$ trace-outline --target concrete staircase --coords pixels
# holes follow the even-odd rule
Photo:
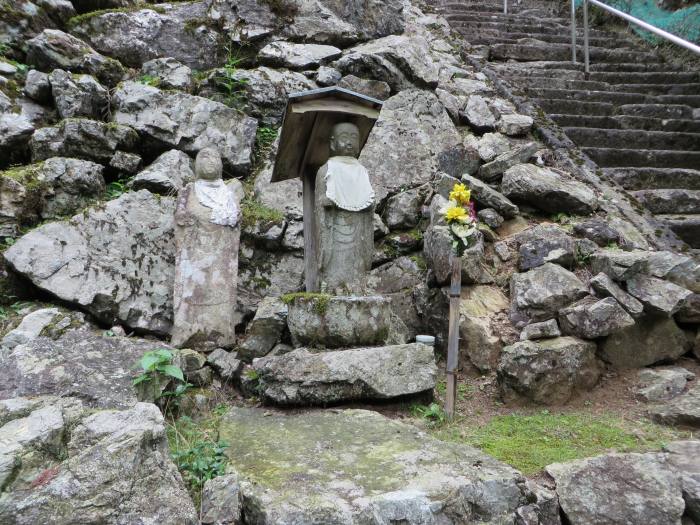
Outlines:
[[[581,63],[571,63],[570,20],[556,14],[569,5],[543,0],[524,0],[519,3],[509,2],[509,14],[504,15],[502,2],[492,0],[455,2],[447,0],[438,8],[474,48],[474,52],[487,59],[491,69],[534,100],[582,151],[601,168],[604,175],[617,182],[693,248],[700,248],[700,73],[667,62],[633,34],[625,32],[590,30],[591,73],[586,77]],[[578,60],[583,61],[583,30],[578,24]]]

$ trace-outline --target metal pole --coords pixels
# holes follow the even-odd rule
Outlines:
[[[503,10],[504,14],[508,15],[508,0],[504,0],[504,4]]]
[[[588,75],[590,71],[589,41],[589,35],[588,12],[588,0],[583,0],[583,13],[584,35],[584,70],[586,75]]]
[[[457,391],[457,381],[456,374],[458,366],[459,350],[459,327],[461,292],[461,268],[462,270],[461,258],[457,254],[452,254],[451,265],[451,283],[449,291],[450,304],[449,317],[448,347],[446,367],[446,388],[445,411],[448,419],[452,420],[455,414]]]
[[[578,61],[576,56],[577,52],[576,47],[576,7],[575,0],[571,0],[571,26],[572,58],[572,62],[575,63]]]

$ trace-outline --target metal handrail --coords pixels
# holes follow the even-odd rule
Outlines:
[[[508,0],[504,0],[503,3],[503,13],[507,15],[508,13]]]
[[[589,33],[588,14],[588,6],[589,2],[608,12],[657,35],[667,40],[683,47],[700,55],[700,46],[699,46],[661,29],[630,15],[605,4],[598,0],[583,0],[584,47],[584,68],[587,75],[590,71]],[[572,61],[576,64],[576,39],[575,0],[571,0],[571,24],[572,46]]]

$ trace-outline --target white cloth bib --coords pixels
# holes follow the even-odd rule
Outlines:
[[[239,217],[239,209],[233,192],[221,179],[214,181],[197,180],[194,185],[195,194],[197,199],[200,204],[212,210],[210,222],[220,225],[233,227],[238,223]]]
[[[326,196],[340,208],[349,211],[361,211],[371,206],[374,201],[375,194],[370,182],[367,170],[355,157],[336,156],[329,159],[327,164],[326,183]]]

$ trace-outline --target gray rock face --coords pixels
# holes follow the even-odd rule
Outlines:
[[[657,369],[643,369],[638,373],[639,387],[637,391],[637,397],[647,401],[658,401],[671,399],[683,392],[687,384],[687,382],[695,378],[694,374],[683,368],[678,367]]]
[[[684,394],[676,397],[665,403],[649,407],[648,413],[652,420],[666,425],[700,427],[700,384],[696,383]]]
[[[610,297],[600,300],[593,297],[587,297],[559,311],[559,322],[565,334],[572,335],[585,339],[594,339],[606,336],[634,325],[634,320],[620,305],[614,298]]]
[[[532,127],[534,122],[532,118],[526,115],[514,114],[503,114],[497,123],[496,127],[498,131],[509,136],[519,136],[527,134]]]
[[[207,525],[234,525],[240,522],[243,509],[243,504],[237,474],[229,474],[214,478],[205,482],[202,495],[201,510],[201,523]]]
[[[604,220],[593,218],[574,224],[574,233],[575,233],[593,241],[599,246],[604,247],[614,243],[621,245],[624,244],[621,234]]]
[[[105,322],[113,324],[118,321],[129,327],[159,334],[168,334],[172,320],[172,287],[174,256],[172,244],[174,201],[168,198],[157,198],[149,192],[143,190],[135,193],[127,193],[98,209],[74,217],[68,222],[49,223],[32,231],[18,240],[4,255],[6,260],[13,268],[40,288],[83,308]]]
[[[494,210],[490,208],[483,209],[485,210],[480,210],[477,214],[479,221],[482,222],[491,228],[496,229],[500,227],[504,223],[504,218],[500,215]]]
[[[117,150],[131,150],[138,140],[138,136],[132,128],[126,126],[109,124],[89,119],[79,118],[64,120],[54,127],[47,127],[37,130],[32,137],[30,144],[33,160],[36,161],[58,156],[79,158],[104,164],[108,164]]]
[[[638,320],[637,324],[613,334],[602,343],[599,350],[601,358],[617,368],[635,368],[651,365],[658,362],[677,359],[687,351],[690,345],[684,333],[676,324],[673,319],[667,318],[644,317]]]
[[[3,160],[2,165],[6,165],[11,158],[15,155],[17,150],[24,151],[36,127],[25,115],[14,113],[5,112],[0,114],[0,150],[3,154]]]
[[[100,52],[116,58],[128,66],[139,67],[145,62],[156,58],[171,57],[192,68],[203,70],[215,67],[223,61],[224,53],[224,37],[206,23],[207,7],[205,2],[187,2],[183,3],[162,4],[158,10],[152,9],[133,10],[99,13],[80,22],[72,27],[72,32],[87,42]],[[197,25],[196,21],[206,21]]]
[[[471,95],[468,99],[465,107],[461,114],[462,117],[474,131],[481,133],[493,131],[496,124],[496,119],[484,98],[478,95]]]
[[[193,88],[193,79],[192,71],[189,67],[174,59],[169,57],[167,58],[159,58],[147,61],[143,65],[141,73],[154,77],[158,80],[158,87],[165,89],[172,89],[190,92]]]
[[[506,402],[530,401],[538,404],[559,405],[568,402],[575,394],[592,389],[598,381],[602,368],[595,355],[597,345],[572,337],[560,337],[535,342],[531,341],[522,341],[504,348],[498,368],[498,382],[502,396]]]
[[[545,470],[554,480],[562,511],[571,525],[607,525],[613,523],[642,523],[652,525],[674,525],[680,523],[684,507],[679,476],[671,471],[662,454],[611,454],[571,462],[548,465]]]
[[[436,279],[439,284],[449,283],[451,276],[451,266],[454,253],[452,246],[453,238],[452,234],[447,226],[430,226],[424,236],[424,254],[429,266],[433,271]],[[493,277],[484,264],[484,249],[483,236],[478,231],[474,244],[464,251],[462,258],[462,284],[489,284],[493,282]]]
[[[529,164],[520,164],[507,169],[504,174],[501,189],[502,193],[512,200],[524,202],[551,213],[561,212],[587,215],[592,213],[598,207],[597,198],[588,186],[574,180],[565,178],[561,175],[547,168],[542,168]]]
[[[533,323],[526,326],[522,331],[520,335],[520,341],[543,339],[548,338],[559,337],[561,333],[558,325],[556,319],[550,319],[550,320],[537,323]]]
[[[665,279],[690,290],[696,293],[700,293],[700,264],[692,258],[684,255],[666,251],[659,251],[657,252],[647,252],[648,262],[649,274],[655,277]]]
[[[508,139],[499,133],[486,133],[479,139],[478,146],[478,152],[483,162],[487,163],[493,160],[498,156],[509,151],[511,147]]]
[[[380,294],[389,294],[412,290],[423,282],[425,270],[421,268],[415,258],[403,256],[376,268],[371,271],[368,280],[368,289]]]
[[[560,309],[587,295],[587,289],[575,274],[553,263],[545,263],[544,265],[524,273],[513,275],[510,286],[511,296],[511,319],[516,325],[547,320],[555,316]]]
[[[421,344],[416,343],[402,345],[362,348],[324,352],[312,352],[304,347],[280,356],[260,358],[252,364],[258,375],[258,391],[263,399],[271,403],[282,405],[322,405],[347,401],[391,399],[431,391],[435,386],[437,374],[433,349]]]
[[[418,188],[401,192],[389,198],[386,204],[384,212],[384,219],[389,229],[401,228],[406,229],[416,227],[420,218],[420,212],[424,197],[425,191]]]
[[[598,295],[604,297],[612,297],[633,317],[638,317],[642,315],[643,311],[643,305],[633,297],[627,293],[610,278],[604,273],[599,273],[589,281],[591,286]]]
[[[507,218],[511,218],[517,215],[519,211],[518,207],[503,195],[482,181],[467,174],[463,174],[461,177],[462,182],[471,190],[474,201],[480,205],[492,208],[502,215]]]
[[[37,338],[46,327],[53,322],[54,318],[59,314],[59,310],[55,308],[47,308],[37,310],[26,315],[18,326],[6,334],[0,342],[0,348],[11,349],[21,344],[27,343]]]
[[[637,250],[628,252],[624,251],[609,249],[611,250],[601,250],[592,254],[590,258],[591,271],[595,273],[603,273],[607,275],[612,279],[616,281],[625,281],[640,273],[647,273],[649,268],[647,252]]]
[[[425,91],[410,90],[401,92],[387,100],[377,121],[359,158],[360,162],[367,168],[378,202],[384,199],[388,193],[395,193],[402,187],[416,187],[430,181],[433,174],[439,171],[458,177],[462,174],[461,164],[453,162],[453,157],[464,151],[461,139],[452,121],[434,95]]]
[[[61,118],[82,117],[101,119],[106,115],[109,103],[109,92],[90,75],[73,75],[63,70],[56,69],[49,76],[52,93],[56,107]]]
[[[314,69],[339,57],[342,52],[339,48],[333,46],[314,44],[299,44],[283,41],[275,41],[263,47],[258,54],[258,60],[263,63],[275,67],[284,67],[297,70]]]
[[[134,366],[144,353],[164,347],[162,342],[120,337],[104,337],[82,329],[67,332],[57,339],[41,336],[0,354],[0,384],[0,399],[51,395],[60,396],[77,396],[90,406],[98,408],[121,408],[134,405],[138,399],[131,379],[136,376]]]
[[[246,174],[251,166],[252,152],[257,126],[256,121],[220,103],[199,97],[181,93],[167,93],[153,87],[133,82],[125,82],[119,86],[113,97],[115,110],[114,119],[118,124],[131,126],[156,148],[170,147],[194,154],[207,145],[216,147],[221,155],[225,167],[237,174]]]
[[[354,75],[346,75],[340,79],[337,85],[340,87],[383,101],[389,98],[391,94],[391,89],[388,83],[383,81],[360,78]]]
[[[298,346],[307,345],[321,345],[331,348],[383,344],[387,341],[391,325],[391,304],[388,299],[378,296],[361,297],[357,296],[325,296],[311,297],[298,296],[290,303],[287,322],[293,339]]]
[[[27,74],[25,80],[24,93],[33,100],[41,104],[48,104],[51,100],[51,86],[48,74],[32,69]]]
[[[655,313],[670,316],[677,312],[684,304],[687,299],[692,295],[691,291],[669,282],[640,274],[633,277],[627,281],[627,289],[629,293],[640,301],[650,313]]]
[[[544,237],[537,237],[533,235],[532,239],[521,243],[519,249],[519,267],[520,271],[524,271],[541,266],[546,263],[555,263],[567,268],[572,268],[574,263],[576,248],[576,244],[573,238],[563,233],[556,232],[557,234]]]
[[[700,442],[697,440],[686,440],[672,442],[664,446],[664,451],[668,453],[667,458],[671,466],[677,471],[681,478],[681,482],[684,500],[686,505],[685,514],[697,523],[700,519]]]
[[[80,39],[56,29],[46,29],[27,42],[27,62],[47,73],[57,68],[77,73],[85,73],[93,75],[108,86],[115,86],[125,75],[124,67],[116,60],[101,55]]]
[[[282,16],[294,15],[294,24],[284,24],[283,34],[293,40],[304,40],[317,43],[337,45],[346,45],[357,41],[374,39],[402,32],[405,26],[405,4],[399,0],[370,0],[366,2],[338,0],[314,0],[293,5],[294,12],[285,11],[285,6],[281,7],[278,14]]]
[[[223,349],[219,348],[210,353],[207,357],[207,363],[218,372],[222,379],[229,382],[238,377],[244,365],[242,361],[238,357],[236,352],[229,352]]]
[[[4,488],[0,511],[0,522],[16,525],[39,523],[68,524],[78,522],[114,525],[139,522],[168,523],[187,525],[197,523],[197,514],[176,468],[169,456],[164,419],[154,404],[140,403],[129,409],[100,411],[91,415],[81,410],[77,401],[69,398],[35,410],[28,417],[13,420],[0,429],[0,434],[12,431],[16,440],[13,455],[17,460],[16,477]],[[35,424],[36,420],[42,421],[41,427]]]
[[[121,174],[133,175],[138,172],[142,160],[140,156],[136,154],[119,151],[118,150],[110,160],[109,166]]]
[[[316,83],[320,86],[325,87],[336,85],[338,84],[342,77],[342,75],[339,71],[334,68],[327,66],[321,66],[316,73],[315,78]]]
[[[489,182],[495,181],[507,170],[512,167],[528,161],[540,148],[539,144],[535,142],[530,142],[525,144],[515,147],[500,154],[490,161],[480,167],[478,174],[479,178]]]
[[[254,358],[266,356],[280,340],[287,325],[288,306],[277,297],[265,297],[258,307],[255,316],[248,326],[245,338],[238,347],[239,356],[249,361]]]
[[[134,190],[146,189],[152,192],[167,195],[173,195],[190,182],[194,181],[195,177],[194,170],[194,164],[191,158],[184,152],[177,150],[171,150],[162,154],[151,164],[135,176],[131,185]]]
[[[332,64],[345,75],[353,74],[360,77],[383,81],[390,85],[393,92],[397,92],[415,87],[424,88],[435,88],[438,82],[439,65],[434,59],[426,40],[418,36],[398,35],[393,35],[356,46],[346,51],[342,58]]]
[[[471,447],[438,441],[413,427],[387,418],[375,412],[361,410],[319,411],[301,415],[272,414],[262,418],[260,409],[234,408],[223,420],[219,434],[232,446],[227,449],[232,469],[238,476],[242,497],[255,512],[257,523],[264,525],[287,523],[388,523],[394,522],[455,525],[459,523],[513,523],[516,510],[530,495],[519,472]],[[260,457],[267,457],[278,481],[266,477],[257,465]],[[305,483],[298,483],[300,473],[304,473]],[[445,499],[445,491],[452,496]]]

